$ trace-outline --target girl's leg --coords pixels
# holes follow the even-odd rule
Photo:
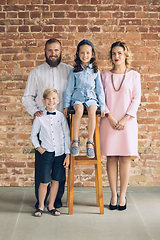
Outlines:
[[[39,194],[38,192],[39,196],[39,207],[37,207],[41,210],[45,209],[44,208],[44,202],[47,191],[48,182],[47,184],[41,183],[40,182],[39,190]],[[35,212],[35,216],[41,216],[41,213],[39,212]]]
[[[59,184],[59,182],[57,181],[52,180],[51,186],[50,189],[50,195],[48,208],[50,212],[52,209],[55,209],[54,206],[55,199],[57,195]],[[55,212],[55,215],[60,215],[60,212]]]
[[[108,156],[107,159],[107,170],[108,178],[110,186],[112,196],[111,199],[111,205],[117,205],[117,189],[118,173],[118,157],[116,156],[111,156],[113,157]]]
[[[83,114],[84,108],[83,104],[79,105],[74,105],[74,107],[73,107],[75,110],[75,115],[73,125],[73,140],[78,140],[80,126],[81,122],[81,118]],[[74,142],[72,145],[72,147],[77,146],[78,146],[78,142]]]
[[[88,141],[92,141],[93,143],[93,138],[95,129],[96,119],[96,114],[97,106],[95,105],[91,105],[91,106],[87,108],[88,114]],[[92,144],[88,144],[88,148],[93,148],[93,145]]]
[[[126,156],[124,157],[119,157],[119,166],[120,182],[120,193],[119,204],[120,206],[124,206],[126,202],[126,198],[125,200],[127,188],[129,180],[131,168],[131,158],[130,156]]]

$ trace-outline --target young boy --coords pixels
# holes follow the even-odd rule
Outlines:
[[[40,152],[41,156],[40,162],[41,168],[41,173],[40,180],[41,178],[39,189],[39,205],[38,209],[34,214],[34,216],[38,217],[42,216],[43,211],[44,207],[44,202],[47,190],[47,186],[51,183],[49,204],[47,208],[50,213],[56,216],[60,216],[60,212],[54,208],[54,203],[57,193],[59,185],[59,181],[65,181],[65,168],[69,166],[70,141],[70,137],[68,125],[66,118],[63,113],[55,109],[58,103],[59,103],[59,99],[58,94],[56,89],[52,88],[49,88],[44,91],[43,96],[43,102],[46,106],[46,109],[41,117],[36,117],[33,124],[31,135],[31,140],[35,148]],[[39,134],[39,141],[37,135],[37,134]],[[41,145],[39,142],[40,139]]]

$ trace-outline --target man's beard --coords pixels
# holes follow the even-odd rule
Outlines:
[[[51,59],[47,57],[45,52],[46,63],[47,62],[48,63],[50,67],[57,67],[59,65],[61,61],[61,57],[62,57],[60,53],[60,55],[55,61],[49,60]]]

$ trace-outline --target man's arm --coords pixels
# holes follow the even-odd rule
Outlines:
[[[37,95],[37,86],[36,82],[37,82],[35,73],[34,72],[34,68],[30,73],[28,77],[27,83],[24,94],[22,98],[22,102],[25,107],[27,112],[31,115],[35,117],[36,115],[37,117],[36,113],[41,115],[40,111],[39,110],[37,105],[36,104],[35,99]]]

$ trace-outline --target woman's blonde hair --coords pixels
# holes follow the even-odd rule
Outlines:
[[[124,49],[125,57],[126,55],[125,64],[128,69],[131,63],[132,58],[132,54],[129,48],[125,42],[117,41],[118,42],[114,42],[111,46],[111,48],[109,54],[109,58],[108,58],[109,60],[112,64],[114,67],[114,64],[112,60],[112,49],[115,47],[119,46],[123,48]]]
[[[46,99],[49,94],[52,93],[56,93],[58,97],[58,93],[56,89],[52,88],[49,88],[45,90],[43,94],[43,99]]]

